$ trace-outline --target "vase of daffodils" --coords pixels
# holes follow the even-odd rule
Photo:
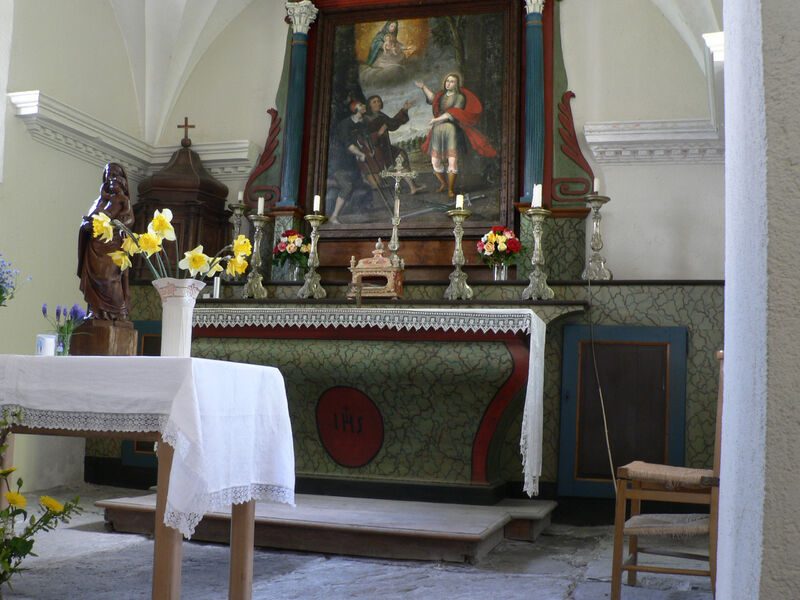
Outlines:
[[[253,252],[249,238],[239,235],[231,244],[226,246],[213,256],[205,255],[202,244],[184,254],[184,258],[172,266],[164,246],[165,242],[178,243],[172,222],[172,212],[168,209],[156,210],[146,232],[136,234],[118,220],[112,220],[105,214],[94,215],[93,230],[95,236],[111,241],[115,229],[120,229],[123,238],[122,249],[108,254],[122,270],[132,267],[131,257],[141,254],[154,279],[153,284],[160,296],[162,303],[162,331],[161,356],[190,356],[191,342],[192,316],[196,299],[206,284],[203,280],[225,271],[229,275],[234,277],[244,273],[248,265],[246,258]]]

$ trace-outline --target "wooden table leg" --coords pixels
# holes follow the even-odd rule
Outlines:
[[[155,519],[155,533],[152,596],[153,600],[180,600],[181,582],[182,536],[178,531],[164,524],[168,486],[174,449],[163,441],[159,441],[157,451],[158,466],[157,487],[157,497]]]
[[[254,545],[254,528],[255,500],[239,504],[232,505],[230,547],[229,600],[251,600],[252,596],[253,563]]]
[[[14,466],[14,445],[15,435],[8,431],[5,441],[7,447],[5,452],[0,458],[0,469],[5,469]],[[4,493],[0,495],[0,510],[6,509],[9,505]]]

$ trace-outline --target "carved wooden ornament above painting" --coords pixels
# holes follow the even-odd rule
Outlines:
[[[491,225],[515,226],[516,205],[529,203],[533,183],[543,183],[544,207],[552,209],[554,217],[584,217],[587,212],[583,197],[591,191],[593,174],[579,147],[569,104],[573,94],[568,91],[558,34],[558,8],[555,0],[546,0],[543,15],[526,14],[523,0],[429,0],[422,5],[416,0],[314,0],[319,11],[308,35],[305,98],[292,98],[291,89],[286,104],[305,104],[302,157],[299,176],[298,205],[310,213],[313,194],[321,194],[324,213],[331,219],[322,232],[323,240],[389,237],[393,208],[394,180],[381,177],[381,171],[400,165],[417,175],[399,180],[403,239],[452,242],[452,223],[445,211],[454,208],[456,194],[463,194],[472,216],[465,224],[465,237],[482,235]]]

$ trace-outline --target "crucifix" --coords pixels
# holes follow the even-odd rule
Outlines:
[[[184,137],[181,142],[182,146],[187,147],[191,145],[191,141],[188,135],[188,129],[195,128],[195,124],[189,124],[188,117],[184,116],[184,125],[178,125],[177,128],[184,128]]]
[[[392,234],[388,247],[391,253],[393,264],[397,262],[402,262],[398,255],[399,245],[399,236],[398,232],[400,221],[400,198],[399,193],[400,181],[404,179],[416,179],[418,175],[416,171],[404,169],[402,156],[397,156],[393,169],[383,169],[380,174],[382,178],[387,179],[391,178],[395,180],[394,191],[394,212],[392,220]]]

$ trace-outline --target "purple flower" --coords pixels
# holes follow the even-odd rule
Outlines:
[[[44,317],[47,317],[47,311],[48,311],[46,303],[43,303],[42,308],[42,313]]]
[[[70,319],[73,321],[81,321],[85,319],[86,314],[80,306],[76,304],[74,304],[70,311]]]
[[[57,305],[56,310],[56,322],[59,322],[61,319],[61,310],[62,310],[60,305]]]

